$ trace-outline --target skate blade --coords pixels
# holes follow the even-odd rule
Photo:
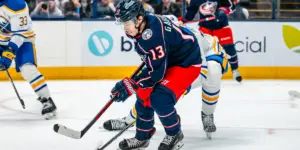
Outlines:
[[[212,132],[206,132],[206,137],[211,140],[212,138]]]
[[[177,150],[181,149],[184,145],[185,144],[181,141],[179,142],[174,146],[172,150]]]
[[[233,81],[234,80],[239,83],[242,83],[243,80],[241,76],[237,77],[233,77]]]
[[[146,148],[138,148],[136,149],[130,149],[133,150],[146,150]],[[123,150],[119,148],[118,148],[117,150]]]
[[[46,120],[49,120],[55,117],[56,115],[56,111],[53,112],[44,114],[43,116],[44,116]]]

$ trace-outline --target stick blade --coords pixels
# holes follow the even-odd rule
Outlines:
[[[25,108],[25,104],[23,100],[24,99],[20,99],[21,104],[23,108],[24,110]]]
[[[68,128],[62,125],[56,124],[55,124],[53,128],[55,132],[68,137],[75,139],[81,139],[82,135],[81,137],[81,132]]]
[[[293,97],[300,98],[300,93],[298,91],[294,91],[292,90],[288,92],[291,97]]]

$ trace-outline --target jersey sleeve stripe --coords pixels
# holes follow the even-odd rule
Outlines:
[[[179,32],[183,39],[189,40],[187,39],[189,39],[193,41],[194,43],[194,37],[190,35],[186,35],[182,33],[182,32],[177,26],[173,25],[174,29],[176,29],[177,32]]]
[[[10,39],[10,37],[7,37],[0,35],[0,40],[5,41],[11,40]]]
[[[13,34],[12,37],[14,36],[18,36],[22,37],[26,39],[30,38],[34,38],[34,35],[28,36],[21,34]]]
[[[139,48],[146,54],[150,53],[148,52],[147,52],[141,47],[139,43],[138,44]]]
[[[143,81],[151,78],[152,77],[148,76],[146,77],[141,79],[136,82],[138,84]]]
[[[32,32],[33,34],[33,31],[23,30],[18,30],[16,31],[10,31],[13,33],[26,32],[31,33]]]
[[[156,16],[155,16],[159,21],[161,25],[162,31],[162,35],[164,44],[163,51],[165,51],[166,54],[166,46],[164,34],[164,26],[160,18]],[[166,59],[164,63],[165,67],[164,65],[164,69],[163,74],[160,80],[158,81],[157,82],[157,83],[161,81],[161,79],[162,81],[166,72],[167,67],[166,63],[167,65],[167,58],[164,59]]]

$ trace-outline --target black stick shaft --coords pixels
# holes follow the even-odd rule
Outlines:
[[[10,74],[6,68],[5,67],[6,73],[11,83],[18,98],[23,108],[24,110],[25,108],[25,104],[23,100],[21,98],[15,85],[10,75]]]
[[[198,22],[202,22],[209,21],[216,19],[217,18],[213,16],[211,17],[210,17],[202,19],[189,21],[184,24],[186,24]]]
[[[127,127],[122,130],[112,138],[100,148],[97,150],[104,150],[104,148],[106,148],[108,146],[120,136],[132,126],[134,125],[136,121],[133,121],[133,122],[126,126]]]
[[[98,113],[89,123],[81,132],[81,137],[83,137],[86,133],[94,124],[104,113],[110,106],[113,102],[113,98],[109,100],[106,104]],[[145,63],[143,62],[136,70],[131,76],[131,78],[134,76],[144,67]]]

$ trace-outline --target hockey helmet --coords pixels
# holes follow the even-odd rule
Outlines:
[[[136,23],[137,17],[140,16],[144,17],[145,15],[145,11],[142,4],[139,0],[123,0],[117,5],[115,13],[115,17],[117,22],[126,22],[132,20]]]

